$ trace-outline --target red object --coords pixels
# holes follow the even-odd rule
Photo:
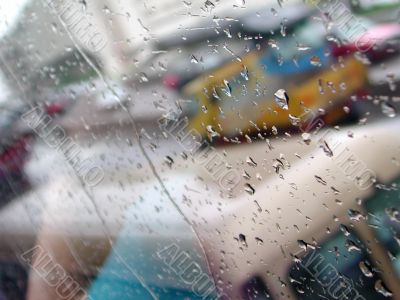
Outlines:
[[[24,164],[27,157],[27,145],[30,139],[29,137],[21,137],[14,142],[14,144],[7,148],[0,154],[0,166],[2,172],[12,173],[19,172]]]
[[[169,75],[164,76],[163,82],[165,86],[169,88],[174,89],[174,90],[178,88],[179,84],[180,81],[178,76],[171,74],[167,74]]]
[[[370,28],[363,34],[355,38],[355,40],[341,46],[334,44],[332,48],[332,54],[336,57],[349,55],[357,51],[362,52],[367,54],[370,60],[378,60],[390,55],[391,53],[388,52],[388,45],[385,45],[385,47],[379,47],[385,44],[385,42],[395,37],[400,37],[400,24],[394,23],[388,23],[386,24],[380,24],[376,26]],[[375,50],[375,46],[379,46]]]
[[[49,115],[53,115],[63,113],[65,110],[65,105],[61,103],[57,102],[53,103],[51,103],[45,106],[45,109],[46,111]]]

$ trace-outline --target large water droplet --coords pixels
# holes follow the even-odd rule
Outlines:
[[[275,96],[275,100],[279,107],[285,110],[288,110],[289,101],[289,97],[285,90],[284,89],[280,89],[273,95]]]

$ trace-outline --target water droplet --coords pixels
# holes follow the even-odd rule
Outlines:
[[[320,57],[316,56],[312,56],[310,60],[311,65],[316,66],[321,66],[321,62]]]
[[[275,161],[272,166],[273,166],[273,169],[274,167],[276,173],[279,174],[280,170],[280,169],[284,169],[284,165],[283,162],[279,159],[275,159]]]
[[[303,133],[302,136],[302,138],[305,144],[309,145],[311,142],[311,134],[307,133]]]
[[[270,48],[274,48],[279,49],[277,42],[273,39],[269,39],[268,41],[268,45],[272,47]]]
[[[106,14],[110,14],[111,12],[111,10],[107,7],[109,6],[104,6],[103,8],[103,12]]]
[[[301,286],[297,285],[296,286],[296,291],[300,294],[304,294],[305,292],[305,291]]]
[[[263,245],[264,241],[260,238],[259,237],[255,237],[255,239],[258,245]]]
[[[191,63],[198,64],[199,62],[197,58],[193,55],[191,55],[191,61],[190,59]]]
[[[359,267],[363,274],[365,276],[369,278],[373,277],[373,274],[371,265],[366,261],[360,261],[359,263]]]
[[[374,287],[376,291],[386,297],[392,297],[392,292],[388,290],[388,289],[380,279],[375,282]]]
[[[346,242],[345,246],[346,246],[348,252],[356,251],[361,252],[360,246],[359,248],[353,241],[348,239]]]
[[[319,176],[315,175],[314,177],[316,178],[317,182],[318,182],[324,185],[328,185],[326,184],[328,183]]]
[[[323,144],[319,146],[321,147],[319,148],[322,148],[324,152],[328,157],[332,157],[333,156],[333,152],[326,141],[323,141]]]
[[[336,188],[332,186],[331,185],[331,189],[335,195],[339,195],[340,193],[340,191]],[[341,201],[337,200],[337,202],[343,203]]]
[[[206,128],[207,132],[211,135],[211,138],[220,136],[220,134],[214,130],[214,129],[211,125],[207,125]]]
[[[303,240],[299,240],[297,241],[299,246],[302,250],[306,251],[310,248],[311,249],[315,249],[315,246],[312,245],[308,243]]]
[[[171,168],[174,162],[174,161],[171,157],[167,155],[164,160],[165,160],[166,164]]]
[[[222,90],[228,97],[230,97],[232,96],[232,88],[228,81],[226,80],[224,80],[225,89],[224,87]]]
[[[286,37],[286,27],[284,23],[282,21],[281,24],[280,32],[283,37]]]
[[[301,122],[301,119],[297,117],[293,116],[290,113],[289,115],[289,119],[292,125],[295,126],[299,126]]]
[[[128,146],[132,146],[133,144],[131,139],[127,138],[126,141],[126,142]]]
[[[365,219],[365,216],[360,212],[356,210],[350,209],[348,211],[348,215],[350,219],[350,220],[355,221],[360,221],[361,219]]]
[[[251,137],[247,134],[245,136],[247,143],[252,143],[252,141]]]
[[[394,238],[396,241],[399,247],[400,247],[400,236],[394,236]]]
[[[246,159],[246,161],[249,166],[256,167],[257,165],[257,164],[249,155]]]
[[[147,74],[146,74],[142,72],[142,73],[139,74],[139,76],[143,83],[144,82],[149,82],[149,78],[148,78]]]
[[[248,180],[252,179],[251,178],[251,176],[245,171],[244,170],[242,175],[243,177],[244,178]]]
[[[303,262],[301,260],[298,256],[294,255],[293,255],[293,262],[297,264],[299,264]]]
[[[182,159],[187,160],[188,159],[188,155],[184,152],[181,152],[181,155]]]
[[[243,78],[247,81],[249,80],[249,75],[248,70],[246,66],[244,66],[242,71],[240,73]]]
[[[245,183],[245,190],[248,194],[253,195],[255,194],[255,190],[253,186],[248,183]]]
[[[59,32],[58,31],[58,27],[56,23],[52,23],[51,26],[52,31],[55,33]]]
[[[258,200],[254,200],[254,202],[257,207],[258,212],[260,212],[261,214],[262,210],[262,209],[260,205],[257,201]]]
[[[349,230],[345,225],[341,224],[339,228],[340,228],[340,229],[346,237],[350,235],[350,231]]]
[[[288,110],[289,101],[289,97],[285,90],[284,89],[280,89],[273,95],[275,96],[275,100],[279,107],[285,110]]]
[[[230,30],[228,29],[230,28],[226,29],[223,30],[225,34],[226,34],[228,38],[232,38],[232,35]]]
[[[386,207],[385,212],[390,219],[392,221],[400,223],[400,213],[398,209],[394,208],[387,208]]]
[[[306,51],[311,49],[311,47],[298,43],[297,44],[297,50],[300,51]]]
[[[209,0],[205,0],[207,1],[204,3],[204,5],[207,10],[211,10],[211,9],[215,8],[215,4]]]
[[[322,96],[325,92],[322,79],[318,79],[318,82],[319,92]]]
[[[383,114],[390,118],[395,118],[397,113],[395,107],[390,104],[386,102],[382,102],[381,105],[381,109]]]
[[[248,247],[246,239],[246,236],[243,234],[239,234],[239,241],[244,247]]]

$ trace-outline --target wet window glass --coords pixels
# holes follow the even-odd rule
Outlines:
[[[363,299],[400,299],[400,229],[399,225],[400,129],[400,4],[398,0],[267,0],[263,1],[237,0],[0,0],[0,300],[144,300]]]

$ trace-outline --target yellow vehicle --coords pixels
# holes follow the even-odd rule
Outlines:
[[[354,57],[333,57],[329,50],[329,46],[322,37],[319,41],[314,37],[304,38],[311,47],[303,47],[293,38],[282,38],[277,41],[270,39],[266,48],[260,50],[256,49],[240,57],[236,57],[216,69],[196,78],[184,86],[182,90],[185,97],[191,99],[184,110],[190,120],[190,125],[200,133],[204,135],[211,132],[226,139],[239,136],[250,135],[262,131],[271,130],[272,126],[286,129],[293,126],[301,127],[317,114],[322,116],[325,123],[333,123],[344,117],[346,113],[343,107],[350,97],[362,89],[366,82],[367,76],[366,67]],[[275,99],[275,93],[280,90],[286,91],[289,99],[287,109],[281,108]],[[311,26],[304,26],[297,32],[300,37],[303,33]],[[296,44],[291,48],[292,42]]]
[[[366,67],[351,56],[341,63],[333,64],[331,69],[327,69],[316,72],[297,74],[287,80],[266,74],[259,62],[259,54],[255,52],[247,55],[239,61],[234,61],[211,73],[200,77],[186,85],[184,89],[184,95],[192,99],[188,112],[191,127],[206,136],[209,125],[224,138],[253,133],[261,129],[269,129],[273,126],[280,128],[286,128],[291,127],[298,117],[304,122],[303,116],[310,116],[310,110],[315,111],[319,109],[326,111],[324,118],[328,123],[332,123],[344,117],[345,113],[343,107],[350,96],[363,87],[366,81]],[[274,100],[274,93],[279,89],[285,89],[289,97],[289,110],[283,110]],[[248,75],[248,81],[244,77]]]

